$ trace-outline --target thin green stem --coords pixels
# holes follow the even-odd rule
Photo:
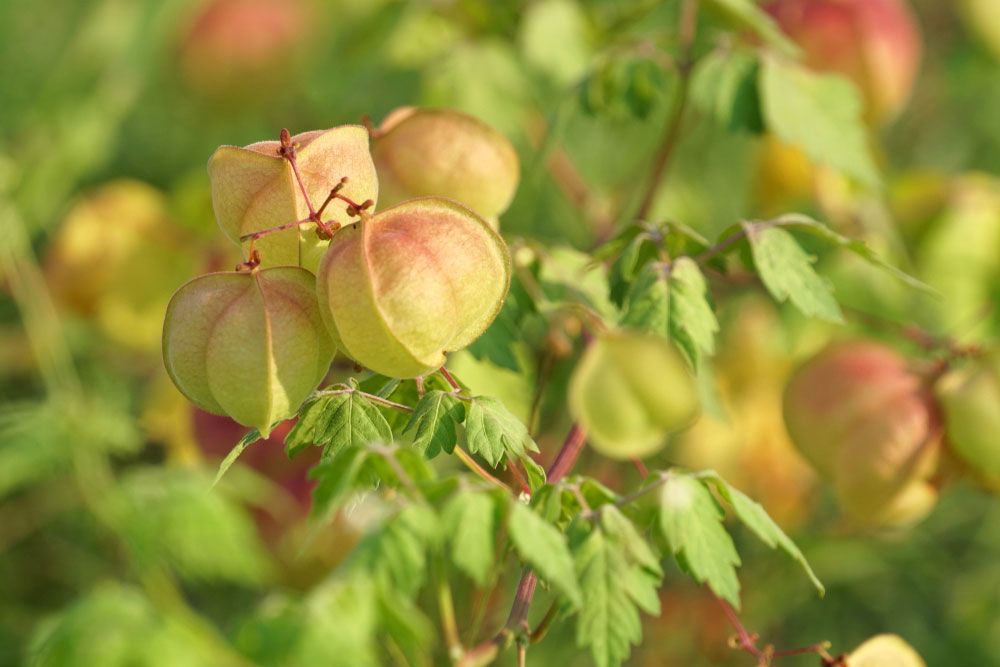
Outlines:
[[[471,471],[481,478],[513,495],[516,495],[515,491],[484,468],[467,452],[461,446],[456,445],[453,452]]]

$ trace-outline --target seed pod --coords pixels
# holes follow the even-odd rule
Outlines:
[[[280,141],[263,141],[244,147],[224,146],[217,149],[208,162],[215,215],[224,233],[244,248],[246,259],[250,241],[239,241],[245,235],[308,218],[309,208],[289,162],[279,154]],[[298,170],[313,206],[319,208],[342,177],[349,178],[340,193],[359,204],[377,198],[378,184],[368,145],[367,131],[359,126],[341,126],[326,130],[312,131],[290,137],[296,150]],[[263,266],[298,265],[314,273],[329,241],[318,239],[315,225],[308,224],[260,237],[254,247],[261,252]],[[323,221],[335,219],[343,223],[349,220],[345,201],[334,199],[323,212]]]
[[[519,178],[519,165],[516,152],[505,136],[475,117],[451,109],[421,109],[406,107],[395,110],[389,115],[375,134],[372,151],[379,179],[381,203],[384,208],[414,198],[430,196],[454,199],[473,210],[496,228],[498,216],[507,209],[514,195]]]
[[[213,413],[228,415],[241,424],[255,427],[266,437],[275,422],[291,417],[327,373],[335,348],[322,322],[315,299],[315,280],[309,272],[297,267],[276,267],[247,273],[217,273],[201,276],[182,286],[171,300],[165,317],[163,335],[163,355],[166,369],[177,387],[196,406]]]
[[[899,636],[891,634],[881,634],[868,639],[856,648],[847,658],[845,667],[926,667],[926,663],[914,649]]]
[[[410,201],[361,220],[338,231],[320,265],[317,282],[320,311],[338,346],[358,363],[387,376],[403,378],[421,376],[443,365],[446,352],[465,348],[487,328],[501,308],[510,282],[510,256],[504,241],[478,215],[453,201],[428,198]]]
[[[805,64],[817,70],[841,74],[855,82],[866,101],[866,118],[874,124],[884,123],[897,115],[909,100],[918,71],[923,49],[917,22],[906,0],[773,0],[762,5],[775,19],[784,32],[801,47]]]
[[[903,357],[890,348],[867,341],[846,341],[827,347],[799,369],[786,387],[783,410],[787,429],[795,445],[820,473],[833,481],[837,496],[844,510],[858,522],[891,525],[915,521],[931,509],[937,496],[936,489],[928,485],[937,468],[942,438],[941,419],[935,401]]]
[[[1000,358],[981,360],[969,368],[958,371],[942,379],[938,392],[944,412],[947,442],[951,449],[969,468],[972,473],[988,487],[1000,493]]]
[[[650,335],[620,332],[600,337],[589,346],[574,371],[570,381],[568,396],[570,414],[582,425],[592,447],[609,458],[623,459],[648,456],[664,446],[666,435],[690,425],[699,408],[697,392],[693,377],[682,357],[666,339]]]

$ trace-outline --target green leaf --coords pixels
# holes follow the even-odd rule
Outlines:
[[[657,574],[662,575],[662,570],[658,559],[655,555],[647,542],[640,534],[632,522],[614,505],[606,505],[601,507],[601,529],[614,538],[616,542],[622,546],[631,560]]]
[[[529,455],[526,453],[519,458],[524,467],[527,474],[527,481],[529,486],[533,493],[545,485],[547,478],[545,469],[539,464]]]
[[[504,304],[500,312],[488,329],[465,349],[477,359],[486,359],[499,366],[516,372],[520,371],[520,366],[517,358],[512,349],[513,344],[521,340],[518,330],[516,317],[511,311],[515,307],[509,298]]]
[[[879,186],[880,176],[868,143],[867,131],[862,119],[862,105],[860,94],[851,82],[839,76],[815,73],[799,65],[772,57],[763,59],[760,86],[764,115],[768,129],[785,142],[798,146],[813,160],[830,166],[855,178],[863,184],[872,187]]]
[[[756,225],[752,223],[744,223],[754,263],[762,281],[767,289],[778,302],[789,301],[805,315],[814,316],[836,323],[843,323],[843,318],[840,309],[832,294],[832,288],[828,282],[816,273],[812,265],[814,258],[807,254],[789,233],[777,227]]]
[[[311,514],[314,518],[331,516],[357,487],[358,476],[365,462],[372,452],[362,447],[348,449],[339,456],[323,460],[309,471],[309,478],[318,481],[312,492],[313,500]]]
[[[284,439],[285,450],[288,457],[292,458],[298,453],[316,442],[317,425],[321,423],[325,424],[325,410],[333,397],[325,396],[307,402],[300,410],[299,417]]]
[[[671,263],[669,279],[670,297],[669,307],[670,315],[669,321],[670,335],[687,354],[696,366],[701,352],[712,356],[715,350],[714,338],[719,326],[710,302],[706,280],[696,262],[688,257],[679,257]]]
[[[755,56],[745,52],[728,50],[717,50],[709,54],[699,62],[693,77],[691,89],[692,103],[713,118],[720,126],[730,131],[745,131],[758,134],[764,130],[757,84],[759,64]]]
[[[696,581],[708,584],[715,594],[729,601],[734,607],[739,608],[739,584],[735,569],[741,562],[731,538],[722,524],[723,512],[707,487],[701,482],[687,475],[668,473],[669,477],[660,489],[660,526],[671,550]]]
[[[795,56],[799,51],[798,47],[782,32],[771,16],[762,9],[752,0],[706,0],[706,7],[731,23],[736,27],[742,29],[748,29],[754,32],[770,46],[789,56]]]
[[[663,278],[663,268],[661,264],[650,263],[643,268],[629,290],[627,304],[620,323],[626,326],[646,330],[668,337],[670,329],[669,293],[666,281]]]
[[[465,408],[462,401],[451,394],[440,390],[435,390],[426,393],[416,405],[403,431],[404,435],[409,434],[416,449],[424,453],[427,458],[434,458],[442,449],[451,455],[458,439],[457,426],[465,420]]]
[[[365,536],[351,554],[351,567],[373,574],[376,581],[412,600],[426,581],[428,567],[427,550],[437,543],[440,534],[437,515],[428,505],[408,505],[397,514],[386,521],[378,530]]]
[[[247,432],[230,451],[220,464],[218,471],[212,483],[212,487],[216,486],[225,474],[246,448],[250,445],[262,439],[262,434],[255,428]]]
[[[268,559],[260,543],[251,517],[242,506],[219,490],[207,491],[208,479],[200,471],[176,468],[132,468],[106,500],[108,512],[140,567],[168,566],[186,579],[258,583],[264,580],[270,569]]]
[[[345,393],[332,395],[324,410],[325,423],[316,425],[316,442],[325,446],[323,458],[336,456],[346,448],[362,446],[372,442],[393,442],[392,430],[382,413],[370,400],[358,392],[352,391]]]
[[[838,233],[825,224],[803,215],[797,214],[790,214],[777,219],[782,227],[805,231],[831,244],[844,249],[862,258],[874,266],[883,270],[895,277],[910,287],[935,296],[939,295],[937,290],[889,263],[879,255],[862,240],[848,238]]]
[[[800,564],[821,596],[825,594],[825,588],[813,571],[801,551],[768,514],[761,505],[730,485],[714,472],[708,472],[705,476],[713,483],[724,500],[731,505],[737,517],[770,548],[780,548]]]
[[[652,263],[645,266],[632,286],[625,312],[621,321],[623,325],[648,330],[663,336],[672,338],[687,355],[693,364],[697,365],[701,353],[712,355],[715,349],[714,338],[719,326],[710,303],[706,282],[696,262],[688,257],[680,257],[669,265],[669,276],[665,278],[663,265]]]
[[[537,571],[540,577],[548,581],[564,595],[575,607],[581,603],[581,594],[574,567],[573,559],[570,553],[565,535],[521,503],[515,500],[511,504],[508,526],[510,537],[518,554]]]
[[[520,458],[528,451],[538,452],[537,446],[531,438],[524,424],[507,409],[501,401],[488,396],[474,397],[470,403],[466,420],[466,435],[470,451],[482,455],[494,469],[508,452],[513,456]]]
[[[493,497],[489,493],[479,492],[456,493],[442,509],[442,526],[451,548],[450,553],[452,562],[463,572],[479,585],[483,586],[487,583],[493,565],[496,525],[496,510]]]
[[[656,256],[656,249],[648,232],[640,231],[633,236],[624,247],[620,255],[611,265],[608,278],[610,289],[609,296],[612,302],[620,306],[629,292],[631,283],[636,277],[640,269]]]
[[[579,647],[589,646],[595,663],[599,667],[613,667],[619,665],[628,657],[632,644],[638,644],[642,637],[641,619],[636,606],[637,602],[645,608],[652,606],[651,598],[657,601],[655,612],[659,612],[655,579],[643,576],[640,569],[629,563],[620,547],[600,530],[593,530],[574,550],[575,566],[581,589],[583,603],[578,614],[576,640]]]

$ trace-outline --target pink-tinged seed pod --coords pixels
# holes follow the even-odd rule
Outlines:
[[[968,367],[952,373],[942,379],[937,390],[944,411],[947,444],[982,484],[996,493],[1000,493],[1000,356],[977,361]]]
[[[880,124],[897,116],[910,98],[922,55],[922,42],[917,22],[905,0],[775,0],[764,5],[764,9],[774,17],[782,29],[802,50],[805,63],[816,70],[841,74],[852,80],[860,89],[866,101],[866,116],[871,123]]]
[[[374,135],[372,152],[379,178],[381,203],[384,208],[414,198],[432,196],[453,199],[470,208],[496,228],[498,216],[508,208],[514,196],[519,178],[519,164],[516,152],[506,137],[492,127],[470,115],[450,109],[424,109],[405,107],[392,111]]]
[[[321,318],[315,297],[315,279],[309,272],[298,267],[275,267],[246,273],[217,273],[204,275],[189,282],[179,289],[168,306],[163,329],[163,355],[166,368],[175,385],[195,405],[210,412],[229,416],[243,425],[255,427],[266,437],[274,423],[291,417],[326,375],[335,349]]]
[[[220,227],[229,238],[242,245],[246,254],[250,241],[239,241],[245,235],[301,220],[309,217],[309,208],[288,160],[280,155],[280,141],[263,141],[245,147],[223,146],[215,151],[208,163],[214,211]],[[340,193],[358,204],[378,198],[378,183],[368,146],[368,132],[360,126],[341,126],[326,130],[312,131],[290,137],[296,149],[298,169],[313,206],[318,209],[341,178],[349,178]],[[294,265],[315,272],[329,241],[318,238],[315,225],[305,225],[260,237],[254,245],[262,257],[262,266]],[[335,219],[343,223],[349,222],[346,202],[335,198],[323,212],[323,220]]]
[[[406,378],[427,374],[445,363],[445,353],[465,348],[487,328],[501,308],[510,282],[510,256],[505,242],[480,216],[451,200],[428,198],[413,200],[365,218],[336,232],[320,265],[317,282],[320,311],[338,347],[357,362],[386,376]]]
[[[601,336],[590,345],[574,370],[568,389],[568,404],[570,412],[587,434],[588,441],[595,450],[609,458],[622,459],[648,456],[665,446],[667,435],[690,425],[699,410],[699,400],[694,378],[686,363],[671,343],[662,337],[632,332],[619,332]]]
[[[846,341],[829,346],[798,369],[786,388],[783,410],[787,429],[794,444],[820,473],[832,481],[840,504],[849,515],[861,523],[895,525],[913,522],[925,515],[935,504],[938,490],[929,483],[937,468],[942,438],[942,423],[936,404],[920,377],[911,370],[906,360],[891,348],[870,341]]]

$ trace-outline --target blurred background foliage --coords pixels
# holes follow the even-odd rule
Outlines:
[[[669,62],[676,44],[677,3],[652,0],[261,1],[49,0],[0,4],[0,665],[369,664],[389,658],[368,643],[377,615],[363,579],[330,577],[372,517],[363,508],[317,528],[308,523],[307,461],[285,459],[278,434],[251,451],[216,490],[207,492],[218,461],[242,435],[243,428],[190,407],[167,381],[158,352],[163,313],[172,291],[200,272],[232,268],[239,252],[216,231],[204,163],[216,146],[276,138],[282,126],[296,132],[382,118],[398,105],[449,106],[472,113],[506,133],[521,154],[522,180],[515,202],[501,220],[504,236],[590,250],[633,218],[679,81]],[[661,455],[662,462],[711,467],[764,505],[797,540],[829,590],[820,601],[789,564],[742,540],[745,624],[782,648],[830,639],[835,651],[848,650],[876,632],[900,633],[933,665],[1000,665],[1000,502],[966,483],[948,489],[929,518],[912,528],[885,533],[852,527],[789,443],[780,416],[781,389],[795,363],[831,337],[860,331],[906,347],[905,324],[970,343],[997,340],[1000,323],[1000,40],[985,16],[934,0],[914,1],[925,53],[912,99],[899,118],[870,137],[887,182],[884,192],[865,192],[759,131],[751,112],[719,124],[696,83],[674,163],[649,218],[682,222],[710,239],[738,220],[800,209],[860,238],[946,295],[937,301],[910,292],[842,255],[824,252],[820,264],[848,310],[847,330],[808,322],[762,298],[752,283],[713,285],[723,329],[713,368],[703,374],[712,400],[704,418]],[[647,619],[645,637],[630,665],[745,665],[751,659],[726,647],[731,630],[711,595],[669,569],[661,618]],[[509,369],[462,355],[454,364],[474,389],[500,395],[516,413],[527,414],[536,369],[529,350],[518,348]],[[554,363],[537,438],[550,461],[566,423],[563,394],[569,361]],[[590,664],[573,643],[573,623],[561,622],[530,654],[529,663]],[[723,18],[703,11],[696,49],[703,53],[740,35]],[[395,610],[418,648],[439,632],[414,610]],[[613,484],[635,473],[585,457],[579,465]],[[393,633],[392,661],[423,664],[401,640]],[[505,615],[513,579],[490,604],[491,618]],[[527,327],[527,347],[563,334]],[[788,664],[816,664],[815,656],[787,659]]]

